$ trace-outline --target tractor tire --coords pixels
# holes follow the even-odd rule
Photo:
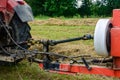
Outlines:
[[[10,35],[8,39],[6,36],[7,34],[8,36],[8,34],[3,27],[3,29],[0,29],[0,34],[3,34],[1,35],[0,36],[0,43],[2,43],[1,46],[12,44],[13,44],[26,41],[30,39],[31,37],[30,31],[31,29],[28,23],[26,22],[22,22],[18,16],[19,15],[15,14],[12,19],[9,25],[8,25],[10,29],[9,33],[10,33],[11,37],[10,39]],[[20,56],[20,58],[16,60],[13,62],[1,61],[0,59],[0,66],[4,65],[3,66],[11,65],[15,64],[14,65],[23,60],[24,57],[21,58]],[[21,47],[24,49],[28,49],[30,47],[26,44],[24,45],[17,46],[17,45],[13,47],[9,47],[9,48],[17,50],[22,50]],[[13,40],[11,40],[12,37]],[[7,50],[6,48],[5,50]],[[2,55],[1,53],[0,55]]]
[[[18,16],[19,15],[15,14],[9,25],[12,27],[13,31],[14,35],[13,33],[13,38],[16,43],[17,43],[29,40],[31,37],[30,31],[31,29],[28,23],[26,22],[22,22]],[[22,46],[20,46],[26,49],[30,48],[29,47],[27,44]]]
[[[15,44],[16,46],[11,47],[7,47],[12,50],[13,49],[18,50],[27,49],[30,47],[26,44],[22,45],[19,46],[14,43],[18,43],[26,41],[30,39],[31,37],[30,31],[31,29],[28,23],[26,22],[22,22],[16,13],[15,13],[12,19],[11,20],[11,21],[8,26],[9,28],[6,27],[8,30],[11,36],[8,37],[8,34],[4,28],[3,27],[2,29],[0,25],[0,33],[1,34],[3,35],[0,35],[0,44],[1,47],[6,45]],[[20,58],[16,60],[13,62],[9,62],[0,60],[0,66],[3,65],[3,66],[6,65],[4,66],[9,65],[16,64],[22,60],[23,60],[24,57],[20,57]],[[6,53],[0,53],[0,55],[6,55],[7,57]],[[3,50],[8,50],[6,48]],[[1,17],[0,18],[2,21],[2,17]],[[2,16],[2,14],[0,15],[0,16]],[[4,25],[4,22],[3,23]]]
[[[13,31],[13,33],[14,33],[12,37],[13,37],[14,41],[17,43],[26,41],[32,38],[31,37],[30,31],[31,29],[28,23],[26,22],[22,22],[16,13],[13,17],[13,18],[10,23],[9,25],[12,27]],[[26,44],[25,45],[21,45],[22,48],[27,49],[30,47]],[[13,63],[9,63],[10,65],[12,64],[16,64],[21,61],[23,60],[21,59],[18,60]],[[13,48],[22,49],[17,46]],[[22,54],[22,53],[21,52],[21,54]],[[8,64],[8,63],[7,63],[7,64]]]
[[[17,43],[29,40],[31,37],[30,31],[31,29],[28,23],[26,22],[22,22],[18,16],[19,15],[15,14],[12,19],[9,25],[9,26],[11,29],[11,30],[10,34],[12,38],[14,41],[13,43],[12,39],[11,41],[7,43],[7,39],[7,37],[5,40],[1,40],[3,44],[3,45],[1,46],[6,45],[6,42],[8,45],[8,43],[11,44],[15,44],[14,42],[16,42]],[[14,62],[0,61],[0,65],[4,65],[3,66],[16,64],[24,59],[22,58],[19,59]],[[22,50],[19,46],[15,45],[17,46],[11,47],[10,46],[11,49]],[[21,45],[22,48],[24,49],[28,49],[29,47],[26,43],[25,45]],[[4,34],[4,35],[0,37],[1,38],[5,36],[6,35],[8,34]],[[2,31],[5,32],[5,31],[6,30]]]

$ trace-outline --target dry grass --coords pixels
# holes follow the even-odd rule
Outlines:
[[[33,34],[33,38],[38,39],[54,39],[52,40],[64,39],[78,37],[83,36],[85,34],[92,34],[92,36],[94,32],[94,28],[96,23],[98,19],[96,18],[94,18],[90,19],[92,18],[80,19],[69,19],[49,18],[51,19],[43,20],[36,20],[30,23],[32,27],[32,30],[35,30],[30,32]],[[82,54],[86,54],[90,53],[91,54],[95,54],[93,45],[93,41],[92,40],[90,41],[78,41],[76,42],[68,43],[57,45],[56,46],[51,48],[51,51],[54,52],[62,54],[70,55],[72,56],[73,54],[73,56]]]
[[[54,25],[59,26],[95,26],[96,21],[97,23],[98,18],[93,18],[79,19],[66,19],[54,18],[50,18],[46,20],[36,20],[31,23],[31,24],[38,25],[43,25],[56,26]]]

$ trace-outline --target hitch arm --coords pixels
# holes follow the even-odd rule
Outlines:
[[[69,42],[83,40],[89,40],[93,39],[93,35],[92,37],[90,34],[86,34],[88,35],[85,35],[81,37],[73,38],[62,40],[38,40],[33,43],[43,44],[43,51],[45,52],[49,52],[49,46],[54,46],[58,44]],[[30,42],[32,42],[31,40]]]
[[[86,34],[88,35],[85,35],[81,37],[72,38],[63,40],[49,40],[48,42],[50,46],[52,46],[62,43],[70,42],[74,41],[83,40],[88,40],[93,39],[93,35],[92,37],[90,34]]]

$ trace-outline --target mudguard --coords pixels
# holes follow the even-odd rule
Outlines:
[[[26,22],[31,21],[34,19],[31,7],[27,4],[22,5],[18,4],[18,5],[14,7],[14,9],[18,16],[20,18],[22,22]]]

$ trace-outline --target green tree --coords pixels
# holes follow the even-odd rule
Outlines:
[[[35,15],[44,14],[44,5],[46,1],[47,0],[39,0],[41,1],[35,0],[25,0],[32,8],[34,16]]]
[[[120,0],[97,0],[93,2],[93,0],[81,0],[82,2],[82,6],[80,8],[76,8],[76,1],[78,0],[39,0],[41,1],[35,0],[24,0],[28,2],[32,8],[34,15],[41,15],[39,14],[50,16],[65,16],[69,17],[70,16],[74,16],[76,14],[80,14],[81,17],[87,16],[88,17],[92,15],[97,16],[111,16],[112,14],[112,10],[115,9],[119,9],[120,7]]]
[[[107,0],[107,10],[108,12],[106,13],[112,15],[112,10],[115,9],[120,9],[120,0]]]
[[[39,15],[40,14],[50,16],[72,16],[76,14],[76,10],[77,10],[74,5],[76,1],[77,0],[39,0],[41,1],[35,0],[25,0],[29,3],[27,4],[30,4],[33,10],[34,15]]]
[[[45,4],[44,5],[46,15],[51,16],[74,16],[72,15],[76,14],[76,8],[74,6],[76,0],[46,0]]]
[[[91,12],[92,10],[92,15],[99,16],[109,16],[111,14],[109,13],[108,15],[109,9],[108,11],[107,4],[108,4],[107,0],[95,0],[97,1],[93,3],[91,9],[92,9]]]
[[[78,9],[78,13],[83,17],[85,16],[89,17],[91,14],[91,9],[92,1],[90,0],[82,0],[82,6]]]

